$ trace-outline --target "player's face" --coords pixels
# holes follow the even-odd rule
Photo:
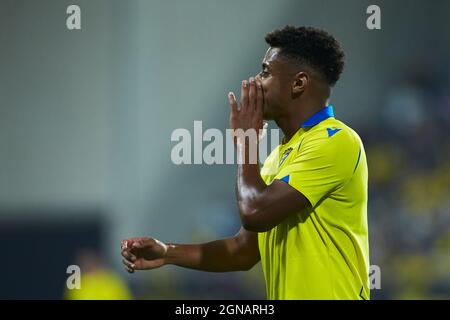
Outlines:
[[[262,71],[255,77],[262,82],[264,97],[264,107],[263,118],[267,120],[273,120],[284,115],[286,110],[289,105],[291,98],[292,73],[288,69],[288,63],[280,57],[280,49],[276,48],[269,48],[266,53],[262,62]]]

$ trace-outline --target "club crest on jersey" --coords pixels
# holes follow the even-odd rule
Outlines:
[[[288,156],[293,149],[292,147],[290,148],[289,148],[286,150],[285,151],[282,156],[279,163],[279,166],[281,166],[281,165]]]

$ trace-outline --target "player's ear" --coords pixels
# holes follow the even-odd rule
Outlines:
[[[292,94],[293,98],[295,98],[301,95],[305,90],[308,85],[310,80],[310,77],[306,72],[302,71],[296,74],[292,83]]]

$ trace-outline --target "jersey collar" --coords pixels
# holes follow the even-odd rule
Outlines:
[[[328,105],[322,109],[317,112],[305,121],[301,126],[301,128],[310,128],[327,119],[334,116],[333,106],[332,105]]]

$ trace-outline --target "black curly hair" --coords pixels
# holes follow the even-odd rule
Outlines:
[[[279,48],[281,54],[289,58],[293,58],[302,64],[310,67],[321,74],[329,85],[332,86],[337,82],[344,68],[344,61],[345,55],[336,39],[331,35],[323,30],[312,27],[297,27],[289,25],[281,29],[278,29],[268,33],[265,37],[265,41],[272,47]]]

